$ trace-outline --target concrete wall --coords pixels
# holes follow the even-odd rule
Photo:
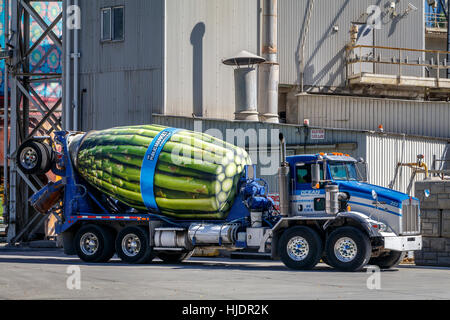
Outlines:
[[[421,265],[450,266],[450,181],[437,180],[439,181],[424,181],[416,182],[416,196],[421,200],[421,223],[423,239],[423,250],[415,252],[415,264]],[[426,198],[423,191],[427,188],[430,192],[430,196]]]

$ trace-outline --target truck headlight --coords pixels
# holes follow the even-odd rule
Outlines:
[[[374,224],[373,222],[372,227],[377,229],[382,232],[383,232],[387,231],[387,227],[386,224],[379,222],[375,223]]]

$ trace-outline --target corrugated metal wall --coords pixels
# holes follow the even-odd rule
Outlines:
[[[196,129],[204,132],[214,128],[226,138],[227,129],[242,129],[245,133],[249,129],[255,129],[257,133],[262,129],[266,129],[269,136],[274,135],[267,140],[277,144],[272,160],[278,161],[279,157],[278,148],[278,132],[283,132],[288,145],[288,155],[308,153],[327,152],[342,152],[347,153],[356,158],[362,157],[369,162],[369,182],[387,187],[394,176],[396,162],[416,162],[416,154],[423,154],[427,163],[431,166],[433,155],[441,157],[447,144],[450,139],[439,139],[405,136],[405,145],[403,149],[403,135],[395,134],[380,134],[354,130],[340,129],[325,129],[325,135],[323,140],[312,140],[310,133],[305,142],[305,133],[302,126],[298,126],[282,124],[253,123],[238,121],[229,121],[191,118],[154,115],[154,122],[162,125],[193,130],[196,121]],[[268,182],[271,192],[278,192],[278,186],[276,171],[271,174],[261,174],[261,169],[267,167],[258,162],[258,174]],[[410,169],[403,168],[402,174],[394,189],[402,191],[406,190],[409,180]],[[303,146],[306,141],[307,147],[306,153]]]
[[[383,125],[385,131],[418,135],[449,138],[450,134],[450,103],[444,102],[430,102],[386,99],[382,99],[329,95],[302,95],[298,97],[298,114],[292,113],[288,116],[288,122],[303,123],[303,119],[310,119],[310,125],[337,128],[342,128],[366,130],[377,130],[379,124]]]
[[[242,50],[258,53],[258,16],[259,0],[182,0],[166,0],[166,99],[165,114],[190,116],[194,114],[205,117],[232,119],[234,115],[234,77],[232,68],[221,63],[222,59],[228,58]]]
[[[441,158],[447,145],[450,141],[450,139],[444,140],[405,136],[404,138],[400,135],[367,134],[367,155],[366,159],[369,164],[369,173],[370,181],[375,184],[387,187],[394,176],[397,162],[408,163],[417,162],[416,155],[421,154],[425,156],[424,161],[431,167],[434,154],[437,158]],[[411,168],[403,167],[393,188],[402,192],[406,192],[412,172]],[[424,179],[424,175],[417,174],[415,181]],[[411,193],[414,196],[414,187]]]
[[[134,0],[130,2],[118,0],[80,0],[82,29],[80,33],[80,91],[86,89],[85,93],[81,94],[82,120],[82,130],[88,130],[94,128],[99,129],[118,125],[146,123],[151,122],[151,116],[153,112],[163,113],[163,90],[164,22],[164,0]],[[100,8],[124,5],[124,41],[114,42],[100,42]]]
[[[305,85],[322,86],[343,86],[345,79],[344,47],[350,40],[349,30],[352,22],[361,22],[367,20],[367,10],[370,5],[375,5],[380,7],[381,28],[374,31],[374,45],[385,46],[424,49],[424,0],[396,1],[396,10],[400,15],[393,20],[386,12],[391,1],[371,0],[315,0],[305,47]],[[307,7],[312,0],[278,0],[278,16],[279,20],[278,39],[280,70],[280,84],[299,84],[299,72],[300,44],[306,18]],[[403,75],[422,75],[423,70],[417,68],[408,70],[404,68]],[[413,4],[418,9],[401,18],[409,3]],[[394,73],[395,67],[380,67],[376,72],[383,72]],[[411,60],[418,59],[410,52],[407,57]],[[331,29],[338,25],[339,31],[335,32]],[[382,56],[386,57],[387,52],[382,51]]]

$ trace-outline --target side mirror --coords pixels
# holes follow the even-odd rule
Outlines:
[[[316,163],[311,165],[311,177],[312,177],[311,181],[312,187],[313,189],[317,189],[321,181],[320,176],[320,164]]]

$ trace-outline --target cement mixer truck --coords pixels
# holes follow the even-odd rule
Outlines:
[[[358,161],[348,155],[336,153],[287,156],[284,138],[280,133],[281,162],[278,172],[278,202],[268,195],[270,186],[262,179],[255,176],[256,168],[244,150],[224,142],[219,148],[215,138],[201,133],[158,126],[136,126],[115,128],[85,133],[61,131],[46,140],[29,139],[18,150],[17,165],[26,174],[39,174],[51,171],[60,178],[55,182],[50,182],[30,198],[31,205],[43,214],[55,214],[58,220],[56,230],[63,240],[64,252],[88,262],[107,262],[116,254],[125,263],[147,263],[157,257],[168,263],[178,263],[189,257],[195,248],[218,248],[257,255],[269,255],[274,259],[279,259],[289,268],[299,270],[313,269],[320,260],[333,267],[345,271],[358,271],[368,264],[390,269],[400,263],[406,252],[421,249],[419,200],[402,193],[364,182],[357,170]],[[196,163],[187,161],[191,156],[202,158]]]

